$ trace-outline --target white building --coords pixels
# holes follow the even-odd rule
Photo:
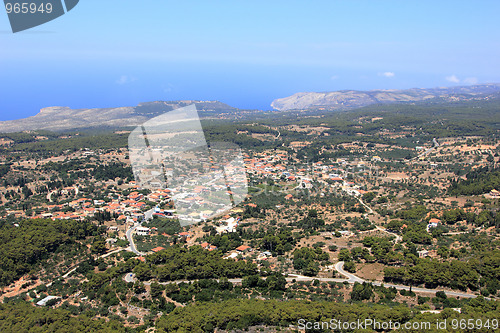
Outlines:
[[[136,233],[139,235],[148,235],[150,231],[150,228],[141,226],[136,229]]]

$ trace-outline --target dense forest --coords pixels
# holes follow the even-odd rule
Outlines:
[[[0,331],[5,333],[18,332],[43,332],[66,333],[70,332],[74,333],[87,332],[137,332],[138,330],[124,327],[119,321],[107,321],[103,319],[96,320],[93,318],[85,316],[72,316],[70,312],[66,310],[45,308],[38,308],[28,303],[22,302],[14,303],[0,304]]]
[[[69,220],[61,221],[53,221],[49,219],[33,219],[20,222],[18,228],[8,223],[1,227],[0,232],[0,286],[7,285],[27,273],[32,272],[34,265],[47,258],[63,244],[72,244],[77,240],[81,240],[89,236],[98,234],[98,228],[90,222]]]
[[[264,331],[272,327],[299,328],[300,319],[310,322],[328,322],[332,319],[343,322],[355,322],[369,319],[388,322],[411,323],[426,321],[434,323],[438,320],[462,319],[466,321],[470,319],[476,320],[481,319],[483,323],[490,319],[490,328],[483,328],[482,332],[495,332],[491,325],[491,320],[497,318],[500,307],[499,302],[488,302],[481,298],[464,301],[461,314],[447,308],[440,314],[421,314],[401,305],[395,307],[386,305],[360,304],[341,304],[333,302],[291,300],[287,301],[246,299],[235,299],[219,302],[201,302],[183,307],[178,307],[168,314],[164,314],[155,324],[157,332],[211,332],[222,329],[229,331],[236,330],[245,330],[253,326],[258,326]],[[73,316],[70,311],[62,309],[38,308],[24,302],[0,304],[0,331],[8,333],[15,332],[53,332],[57,333],[76,332],[144,332],[147,327],[141,326],[136,328],[126,327],[117,320],[106,321],[83,315]],[[459,332],[448,325],[446,330],[438,330],[433,327],[426,332]],[[321,329],[315,330],[308,330],[308,332],[328,332],[336,330]],[[373,332],[373,328],[367,327],[366,330],[357,330],[357,332]],[[402,332],[419,332],[420,330],[401,329]]]
[[[483,168],[478,168],[471,171],[466,175],[467,180],[461,179],[461,180],[452,182],[448,190],[450,195],[479,195],[487,193],[494,189],[500,190],[500,167],[493,168],[491,167],[481,167]]]
[[[223,259],[219,251],[209,251],[205,250],[199,246],[193,246],[188,249],[175,246],[147,256],[145,263],[138,264],[133,270],[139,280],[147,280],[155,278],[161,281],[166,281],[188,279],[200,279],[224,277],[242,277],[248,275],[253,275],[257,273],[257,267],[254,263],[243,261],[235,261],[231,259]]]
[[[290,300],[285,302],[276,300],[229,300],[224,302],[210,303],[199,303],[176,309],[167,316],[163,316],[157,323],[158,332],[212,332],[216,329],[233,330],[244,330],[252,326],[264,325],[264,327],[275,326],[288,328],[290,324],[299,329],[299,318],[311,322],[329,321],[332,319],[343,322],[354,322],[372,319],[379,321],[406,323],[427,320],[435,323],[437,319],[450,318],[458,318],[459,314],[452,310],[446,310],[441,314],[419,314],[404,306],[389,307],[389,306],[361,304],[342,304],[331,302]],[[486,302],[482,299],[471,300],[465,306],[460,319],[481,318],[485,323],[487,318],[491,320],[497,316],[500,309],[498,303]],[[309,330],[308,331],[311,332],[331,332],[327,329]],[[361,332],[373,332],[372,327],[365,330],[347,330]],[[417,332],[420,330],[401,330],[407,332]],[[438,332],[438,330],[431,330],[428,332]],[[493,329],[489,330],[483,332],[493,332]]]

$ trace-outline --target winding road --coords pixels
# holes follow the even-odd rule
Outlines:
[[[410,288],[413,292],[430,293],[435,293],[439,291],[444,291],[448,297],[449,296],[468,298],[474,298],[478,297],[478,295],[461,292],[458,292],[440,289],[431,289],[391,284],[374,281],[367,281],[362,279],[355,275],[348,272],[343,269],[344,264],[343,260],[335,265],[335,269],[341,274],[348,278],[347,283],[354,283],[356,282],[361,283],[365,282],[370,283],[376,286],[383,286],[387,288],[393,288],[400,290],[410,290]],[[490,300],[492,298],[484,298]]]
[[[333,282],[342,283],[346,282],[350,284],[359,283],[370,283],[376,286],[383,286],[387,288],[391,288],[393,287],[398,290],[410,290],[419,293],[429,293],[434,294],[439,291],[443,291],[448,296],[467,298],[476,298],[478,295],[441,289],[431,289],[391,284],[365,280],[353,274],[348,272],[343,269],[344,263],[345,262],[341,261],[334,266],[337,272],[346,277],[348,279],[337,278],[333,278],[311,277],[293,274],[289,274],[286,278],[286,282],[301,281],[309,281],[318,280],[321,282]],[[136,281],[134,273],[127,273],[124,277],[124,281],[132,283]],[[161,284],[165,284],[176,283],[176,284],[193,282],[197,280],[176,280],[178,281],[158,282]],[[232,279],[228,279],[229,282],[234,283],[242,283],[242,278],[234,278]],[[145,281],[144,285],[149,285],[152,283]],[[485,297],[488,301],[493,299]]]
[[[140,227],[142,222],[137,222],[139,223],[136,223],[130,228],[126,231],[126,237],[130,245],[129,248],[132,252],[138,255],[144,255],[146,254],[139,251],[138,251],[135,245],[132,235],[136,228]],[[152,208],[145,212],[144,213],[144,220],[151,220],[154,213],[154,208]]]
[[[129,249],[134,253],[141,256],[145,254],[137,250],[133,239],[132,234],[135,230],[137,228],[142,225],[140,224],[142,223],[136,223],[135,225],[130,228],[126,231],[126,237],[129,242]]]

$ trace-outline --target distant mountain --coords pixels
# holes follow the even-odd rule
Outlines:
[[[375,90],[367,91],[345,90],[330,92],[300,92],[288,97],[276,99],[270,104],[274,109],[282,111],[296,109],[313,109],[344,110],[356,108],[374,104],[403,103],[411,103],[427,101],[434,99],[454,101],[469,100],[479,98],[486,98],[489,94],[494,94],[500,91],[500,84],[482,84],[484,85],[462,86],[458,87],[423,89],[418,88],[402,90]]]
[[[238,109],[217,101],[205,101],[185,100],[183,101],[159,101],[142,103],[135,107],[100,108],[88,109],[72,109],[68,107],[49,107],[41,109],[39,113],[34,116],[22,119],[6,121],[0,121],[0,133],[17,132],[29,130],[41,130],[58,131],[83,128],[108,127],[116,128],[127,126],[134,126],[142,123],[149,119],[171,110],[193,104],[197,105],[197,110],[203,113],[221,113],[234,112]]]

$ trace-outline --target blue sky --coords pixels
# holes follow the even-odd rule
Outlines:
[[[28,31],[12,34],[5,11],[0,8],[0,120],[16,119],[36,114],[40,108],[50,106],[68,106],[74,108],[129,106],[145,101],[186,99],[219,100],[240,108],[269,109],[271,100],[301,91],[329,91],[347,89],[392,89],[462,85],[477,83],[500,82],[500,27],[497,22],[500,9],[500,1],[355,0],[301,1],[239,1],[183,1],[81,0],[78,6],[62,17]]]

